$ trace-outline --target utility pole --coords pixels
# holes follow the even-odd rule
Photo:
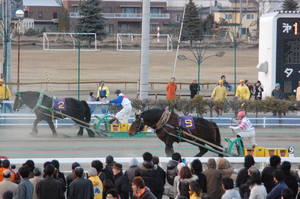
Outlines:
[[[140,89],[140,94],[139,96],[140,100],[144,100],[148,99],[149,87],[149,55],[150,35],[150,0],[143,0],[143,10],[142,17],[143,15],[142,22],[142,30],[141,51],[141,57],[140,74],[140,78],[139,85]]]
[[[3,29],[3,68],[2,70],[5,83],[10,82],[11,80],[11,33],[10,29],[11,19],[11,1],[9,0],[2,0],[2,9]]]

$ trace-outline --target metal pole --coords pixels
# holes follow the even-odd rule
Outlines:
[[[237,75],[236,70],[236,66],[237,68],[236,64],[236,60],[237,48],[236,38],[234,35],[233,44],[234,46],[233,47],[234,53],[233,51],[234,57],[234,66],[233,64],[234,70],[234,92],[236,92],[236,73]]]
[[[201,62],[197,62],[198,68],[197,81],[197,93],[201,92],[200,91],[200,70]]]
[[[78,38],[77,40],[77,97],[79,101],[80,99],[80,42]]]
[[[242,32],[242,0],[240,0],[240,23],[239,30],[240,28],[239,33],[239,38],[241,38]]]
[[[17,90],[19,93],[20,87],[20,24],[21,20],[19,18],[18,25],[18,55],[17,70]]]
[[[141,51],[141,55],[140,76],[140,94],[139,96],[140,100],[144,100],[148,99],[149,85],[149,59],[150,31],[150,0],[143,0],[143,11],[142,16],[143,14],[142,23],[142,30]]]

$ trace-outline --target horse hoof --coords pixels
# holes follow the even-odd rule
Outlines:
[[[90,138],[91,137],[95,137],[95,134],[88,134]]]
[[[57,133],[53,133],[53,137],[57,137],[59,135]]]
[[[82,134],[77,134],[78,137],[82,137],[84,135]]]
[[[37,136],[38,133],[36,132],[31,132],[30,135],[35,136]]]

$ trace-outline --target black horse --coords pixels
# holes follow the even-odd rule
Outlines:
[[[138,115],[136,115],[136,120],[132,124],[129,130],[129,135],[134,136],[136,133],[141,131],[144,127],[146,125],[154,129],[159,139],[165,143],[165,152],[167,156],[171,156],[174,152],[173,145],[174,142],[181,142],[180,138],[176,137],[179,133],[182,128],[179,124],[179,117],[175,112],[171,112],[168,118],[165,122],[161,123],[165,109],[151,109],[146,111],[145,111]],[[187,134],[180,134],[180,136],[186,139],[196,142],[200,144],[205,145],[205,143],[198,139],[196,137],[206,141],[210,143],[214,144],[213,148],[218,151],[222,151],[222,148],[220,138],[220,134],[218,126],[213,122],[200,118],[193,117],[195,128],[191,130],[186,130]],[[204,155],[209,149],[199,146],[200,152],[195,155],[200,157]],[[169,135],[171,134],[176,135],[176,136]]]
[[[65,118],[69,116],[73,121],[80,125],[80,128],[78,132],[78,136],[82,136],[84,127],[86,127],[87,132],[90,137],[94,137],[95,135],[93,131],[89,127],[89,123],[91,119],[91,115],[89,107],[86,101],[79,101],[75,99],[71,98],[59,98],[63,100],[58,101],[54,98],[50,97],[39,92],[28,91],[24,92],[17,92],[15,100],[13,109],[14,111],[19,110],[22,106],[24,104],[30,108],[36,114],[36,118],[33,124],[32,134],[38,134],[37,125],[40,121],[46,121],[51,129],[53,134],[53,136],[57,136],[57,133],[53,123],[53,119],[61,119]]]

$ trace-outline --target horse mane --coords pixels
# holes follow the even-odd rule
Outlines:
[[[147,125],[152,126],[156,124],[159,120],[164,111],[164,109],[153,108],[155,109],[150,109],[145,111],[141,113],[141,117],[142,117],[145,123],[147,123]]]

